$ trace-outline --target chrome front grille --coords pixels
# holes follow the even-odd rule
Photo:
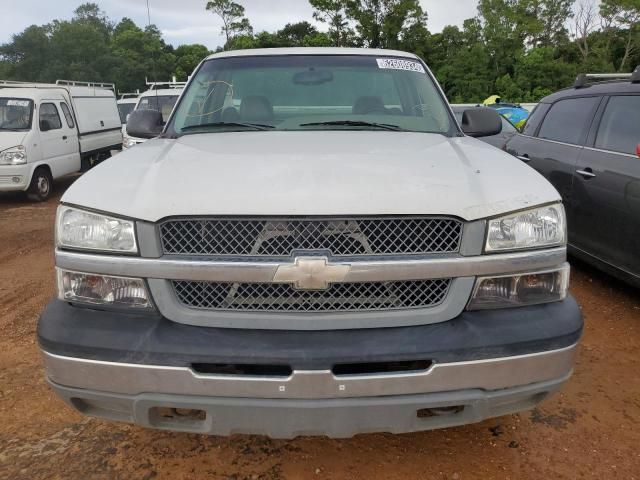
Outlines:
[[[160,224],[161,245],[165,255],[258,256],[271,257],[290,256],[296,251],[322,251],[334,256],[433,254],[455,253],[459,251],[462,234],[462,222],[451,218],[423,217],[390,217],[372,218],[362,217],[358,218],[302,219],[287,218],[229,219],[221,218],[168,220]]]
[[[324,313],[329,312],[394,310],[435,307],[445,301],[452,279],[438,279],[436,280],[380,282],[352,283],[333,283],[327,290],[311,291],[294,289],[290,284],[262,283],[236,283],[181,281],[172,281],[174,290],[180,303],[189,308],[216,311],[291,312],[297,313],[306,312]]]

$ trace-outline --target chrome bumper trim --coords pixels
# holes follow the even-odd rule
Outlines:
[[[332,261],[333,266],[350,266],[349,270],[340,281],[345,282],[366,282],[415,280],[498,275],[555,267],[566,261],[566,246],[551,249],[500,254],[420,259],[385,260],[375,261],[368,260],[348,262]],[[158,279],[252,283],[272,283],[280,266],[294,264],[292,259],[288,262],[217,261],[163,258],[155,259],[121,256],[116,257],[117,261],[111,256],[56,250],[56,266],[67,270],[108,275]]]
[[[294,371],[289,377],[259,377],[228,375],[205,375],[196,373],[191,368],[106,362],[86,359],[58,356],[44,351],[44,359],[47,375],[51,382],[67,387],[130,395],[145,393],[159,393],[209,396],[211,397],[309,399],[371,397],[442,392],[469,389],[496,390],[557,379],[571,374],[578,344],[561,349],[525,355],[463,362],[434,364],[427,371],[396,374],[336,376],[329,370]]]

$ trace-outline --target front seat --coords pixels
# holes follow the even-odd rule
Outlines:
[[[243,98],[240,108],[240,118],[246,122],[264,122],[273,120],[274,114],[273,107],[267,98],[263,96],[254,96],[256,95]]]
[[[352,113],[356,115],[362,115],[374,113],[378,113],[387,114],[388,112],[385,106],[383,101],[380,97],[374,96],[364,96],[358,98],[353,106]]]

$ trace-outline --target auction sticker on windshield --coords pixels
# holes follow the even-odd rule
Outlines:
[[[29,106],[29,100],[8,100],[7,103],[8,106],[12,106],[27,107]]]
[[[377,64],[380,69],[388,69],[403,70],[412,71],[420,73],[426,73],[426,72],[422,64],[418,62],[408,60],[396,59],[388,59],[377,59]]]

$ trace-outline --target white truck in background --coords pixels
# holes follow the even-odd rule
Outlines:
[[[118,97],[117,104],[118,110],[120,117],[121,123],[123,127],[123,132],[126,125],[127,118],[130,113],[134,110],[137,104],[140,94],[139,90],[138,92],[132,93],[118,93],[119,99]]]
[[[134,110],[155,110],[162,114],[163,123],[166,123],[173,109],[184,89],[186,82],[178,82],[174,76],[170,82],[145,82],[149,89],[142,93],[138,98]],[[126,127],[123,130],[123,149],[129,148],[146,141],[146,139],[131,136],[126,133]]]
[[[63,176],[89,168],[98,162],[111,156],[111,151],[121,149],[122,135],[120,119],[116,102],[114,84],[58,80],[55,84],[46,84],[0,81],[0,191],[26,191],[29,198],[35,201],[44,201],[51,195],[53,181]]]

